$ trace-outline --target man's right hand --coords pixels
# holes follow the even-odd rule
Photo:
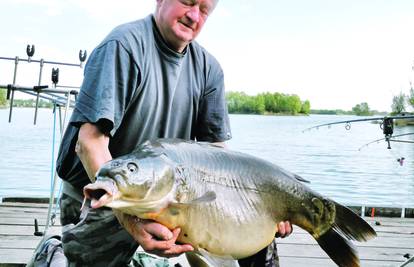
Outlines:
[[[151,220],[143,220],[133,216],[118,212],[115,212],[118,219],[126,230],[127,230],[142,247],[146,252],[163,257],[175,257],[186,252],[193,251],[193,247],[188,244],[175,244],[181,230],[177,228],[171,231],[166,227],[158,223]]]

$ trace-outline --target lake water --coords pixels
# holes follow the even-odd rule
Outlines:
[[[360,147],[369,142],[383,137],[380,125],[367,122],[353,123],[350,130],[346,130],[343,125],[321,128],[317,130],[302,132],[306,128],[323,123],[355,118],[351,116],[312,115],[307,117],[297,116],[230,115],[233,139],[228,142],[229,148],[257,156],[270,161],[298,174],[311,182],[309,186],[321,193],[345,204],[393,206],[400,207],[414,207],[414,144],[392,143],[392,149],[388,150],[384,141],[366,146],[359,151]],[[37,125],[33,125],[34,109],[14,109],[12,123],[8,123],[8,109],[0,109],[0,197],[13,196],[49,196],[50,189],[54,116],[51,109],[40,109]],[[414,127],[395,127],[395,134],[414,132]],[[55,155],[56,153],[60,136],[58,128],[56,132]],[[406,158],[402,167],[396,160],[401,157]],[[413,136],[406,136],[403,140],[413,140]]]

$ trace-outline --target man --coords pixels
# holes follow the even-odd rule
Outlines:
[[[139,220],[131,216],[122,229],[110,209],[96,209],[80,214],[82,187],[94,180],[94,176],[101,165],[115,157],[131,152],[136,146],[149,139],[162,138],[178,138],[221,143],[231,138],[229,122],[224,93],[224,85],[222,69],[215,58],[193,40],[198,35],[207,19],[217,4],[217,0],[158,0],[155,13],[141,20],[122,25],[114,29],[92,53],[85,68],[84,80],[71,119],[60,148],[57,167],[60,177],[66,181],[61,201],[61,220],[63,227],[63,248],[71,266],[126,266],[139,244],[146,251],[165,257],[175,256],[194,249],[190,245],[175,243],[181,229],[171,230],[155,222]],[[282,235],[289,234],[291,230],[290,223],[282,223],[278,230]]]

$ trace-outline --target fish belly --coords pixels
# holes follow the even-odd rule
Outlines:
[[[271,243],[274,238],[277,228],[277,224],[274,218],[271,217],[264,206],[248,204],[245,200],[234,201],[224,200],[218,195],[217,201],[212,203],[200,204],[187,207],[171,207],[164,210],[154,219],[172,229],[180,226],[181,230],[178,241],[182,243],[189,243],[196,249],[202,249],[218,257],[238,259],[247,257],[256,253]],[[228,193],[225,198],[237,198],[238,196]],[[249,205],[248,208],[236,204]]]

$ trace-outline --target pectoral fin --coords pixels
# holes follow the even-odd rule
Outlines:
[[[189,201],[183,202],[177,202],[172,204],[173,206],[190,205],[195,205],[212,202],[213,201],[215,201],[216,197],[216,193],[212,191],[208,191],[200,197],[194,199]]]
[[[214,201],[216,198],[216,193],[212,191],[208,191],[203,195],[202,196],[191,201],[189,204],[199,204],[203,203],[210,202]]]

